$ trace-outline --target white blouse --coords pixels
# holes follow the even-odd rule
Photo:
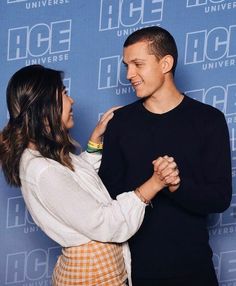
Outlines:
[[[64,247],[77,246],[93,240],[104,242],[116,242],[121,243],[127,241],[139,228],[143,220],[146,206],[132,191],[121,194],[117,196],[116,200],[112,200],[109,194],[97,173],[101,159],[101,155],[84,152],[79,155],[71,155],[74,172],[54,160],[42,157],[38,151],[26,149],[23,154],[20,163],[20,177],[22,186],[21,189],[27,207],[36,224],[52,239]],[[130,266],[131,260],[127,243],[124,243],[123,251],[128,274],[130,279]]]

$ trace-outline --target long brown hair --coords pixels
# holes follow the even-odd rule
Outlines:
[[[6,93],[8,110],[10,118],[5,128],[0,133],[0,161],[6,180],[10,185],[17,186],[21,186],[19,174],[20,159],[29,142],[33,142],[40,153],[43,157],[50,158],[73,170],[71,159],[68,152],[75,152],[75,146],[74,142],[69,135],[67,130],[62,123],[61,114],[62,116],[62,98],[63,82],[62,80],[63,72],[47,68],[40,65],[32,65],[23,68],[16,72],[11,78],[8,84]]]

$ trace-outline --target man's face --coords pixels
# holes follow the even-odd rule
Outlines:
[[[141,41],[143,42],[138,42],[134,44],[124,48],[123,55],[123,61],[127,68],[127,79],[130,81],[136,92],[136,95],[141,98],[149,97],[155,95],[161,87],[163,83],[164,79],[164,75],[162,71],[161,64],[161,59],[159,62],[154,55],[149,54],[148,46],[148,42]]]

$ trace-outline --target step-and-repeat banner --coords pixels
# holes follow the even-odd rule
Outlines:
[[[0,6],[1,22],[0,45],[1,49],[0,101],[0,130],[6,124],[8,116],[5,99],[5,91],[8,80],[15,71],[24,66],[37,63],[53,68],[65,71],[65,84],[75,101],[74,109],[76,126],[72,131],[73,135],[84,147],[92,129],[103,112],[115,105],[124,105],[136,100],[133,89],[125,77],[125,70],[122,64],[122,46],[126,37],[137,29],[148,26],[160,25],[170,31],[176,39],[179,51],[179,61],[176,76],[176,82],[180,90],[202,102],[212,105],[224,112],[229,127],[232,155],[232,166],[234,193],[230,208],[222,214],[214,214],[209,217],[209,227],[210,241],[213,249],[215,269],[221,286],[236,286],[236,280],[236,140],[235,128],[236,120],[236,1],[229,0],[38,0],[1,0]],[[60,252],[60,247],[54,242],[47,238],[32,220],[24,204],[20,190],[7,186],[0,171],[0,285],[46,286],[50,284],[50,278],[56,259]]]

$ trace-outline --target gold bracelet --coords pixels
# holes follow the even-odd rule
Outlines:
[[[151,200],[147,200],[141,193],[139,189],[139,188],[138,186],[135,190],[135,192],[138,196],[141,201],[146,204],[151,206],[153,209],[152,201]]]

